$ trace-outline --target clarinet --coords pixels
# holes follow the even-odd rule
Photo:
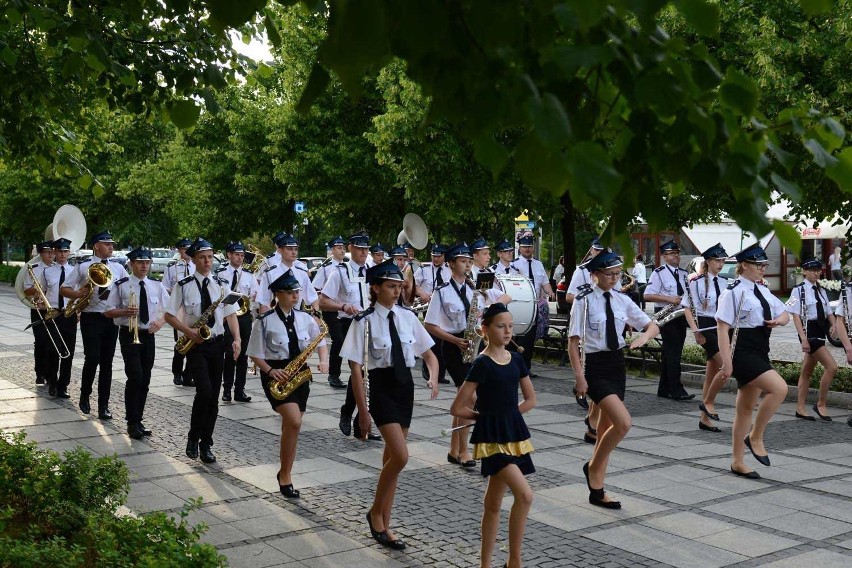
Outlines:
[[[841,280],[841,294],[843,306],[845,323],[847,330],[847,337],[852,341],[852,326],[850,326],[849,315],[850,315],[847,294],[847,285],[845,280]]]

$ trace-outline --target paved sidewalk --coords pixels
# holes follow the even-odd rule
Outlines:
[[[287,501],[276,492],[280,420],[269,408],[256,377],[248,381],[253,403],[221,403],[214,450],[220,461],[209,467],[183,456],[193,390],[173,385],[169,369],[173,343],[169,332],[161,332],[145,421],[156,433],[144,442],[131,440],[124,432],[122,360],[116,354],[111,407],[116,419],[107,423],[78,413],[77,404],[83,345],[78,341],[70,402],[47,398],[46,389],[34,385],[28,315],[11,288],[0,286],[0,429],[24,430],[44,447],[61,451],[81,444],[97,454],[119,454],[133,472],[128,507],[138,513],[162,510],[177,513],[186,499],[202,496],[205,505],[190,517],[211,527],[203,539],[217,546],[234,567],[470,567],[478,565],[478,533],[485,482],[479,475],[445,463],[448,443],[439,433],[451,423],[447,412],[454,393],[445,388],[437,401],[430,401],[424,384],[418,380],[410,444],[411,458],[397,490],[394,528],[410,545],[404,553],[382,549],[370,538],[364,518],[378,475],[382,444],[343,438],[336,426],[344,393],[330,389],[321,375],[313,382],[295,466],[294,484],[303,493],[300,501]],[[746,459],[764,477],[760,481],[743,480],[728,473],[732,394],[720,395],[721,435],[698,431],[696,404],[658,400],[655,383],[630,378],[626,400],[635,425],[612,459],[606,489],[625,504],[619,512],[589,506],[581,467],[593,448],[583,442],[583,413],[571,397],[568,368],[538,365],[538,407],[526,416],[534,442],[537,473],[528,477],[536,495],[524,543],[525,567],[624,566],[823,568],[852,566],[852,429],[845,424],[846,411],[831,408],[834,422],[803,422],[792,417],[794,407],[786,402],[769,427],[765,441],[774,465],[768,468]],[[502,566],[506,558],[506,516],[505,512],[493,566]]]

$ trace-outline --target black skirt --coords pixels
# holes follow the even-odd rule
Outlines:
[[[536,471],[533,463],[530,454],[524,454],[520,456],[516,456],[500,453],[498,453],[481,459],[481,476],[488,477],[497,473],[505,467],[512,464],[517,465],[521,472],[525,475],[530,475]]]
[[[820,348],[825,347],[826,339],[826,328],[825,323],[815,320],[807,321],[807,331],[806,333],[810,347],[810,353],[813,354]]]
[[[270,385],[272,381],[268,375],[261,372],[261,383],[265,394],[273,409],[283,404],[290,403],[297,404],[300,411],[304,413],[306,410],[306,405],[310,391],[310,381],[306,381],[292,392],[291,395],[281,401],[271,396]],[[289,362],[289,360],[267,360],[266,363],[273,369],[283,369]]]
[[[588,385],[588,395],[596,404],[608,396],[614,394],[623,401],[625,396],[626,382],[626,368],[622,349],[615,351],[604,351],[593,353],[586,353],[585,358],[585,375]]]
[[[733,374],[740,388],[748,384],[759,376],[773,368],[769,359],[769,329],[764,327],[756,328],[739,328],[736,347],[733,359]],[[733,329],[729,333],[733,335]]]
[[[719,352],[718,341],[718,336],[716,327],[717,323],[714,318],[702,316],[698,316],[697,321],[699,328],[709,328],[700,332],[706,339],[705,343],[702,347],[705,352],[707,360],[709,360]]]
[[[369,412],[377,427],[397,422],[404,429],[410,427],[414,402],[414,388],[413,381],[410,376],[401,379],[397,378],[392,367],[368,370],[369,388]]]

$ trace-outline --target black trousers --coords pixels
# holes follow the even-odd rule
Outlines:
[[[48,369],[46,379],[49,384],[53,384],[59,391],[66,391],[70,383],[72,366],[77,334],[77,315],[75,314],[69,318],[59,314],[55,319],[56,327],[49,323],[48,330],[54,337],[58,346],[63,350],[67,347],[69,356],[61,360],[56,350],[51,346],[48,352]],[[56,337],[57,329],[59,337]]]
[[[186,355],[182,354],[175,350],[173,354],[172,365],[172,374],[176,376],[180,376],[184,382],[188,382],[192,379],[189,365],[184,365],[186,359]],[[173,330],[174,341],[177,342],[179,335],[177,330]]]
[[[41,316],[44,312],[40,315],[38,310],[30,309],[31,321],[34,324],[32,328],[34,339],[34,369],[37,378],[42,378],[47,380],[49,368],[48,363],[49,353],[54,350],[51,344],[47,326],[41,323]]]
[[[345,415],[352,415],[355,410],[357,405],[355,399],[350,375],[347,385],[346,398],[343,406],[341,409],[341,413]],[[340,319],[341,334],[344,339],[348,333],[352,321],[350,318]],[[357,414],[356,416],[356,423],[357,421]]]
[[[526,334],[519,336],[514,336],[513,339],[518,346],[523,347],[524,351],[522,356],[528,369],[532,372],[532,368],[531,366],[536,334],[536,326],[535,323]],[[506,347],[510,351],[517,351],[517,349],[514,345],[510,344]]]
[[[155,336],[146,330],[139,329],[139,336],[140,344],[134,344],[132,335],[128,327],[122,325],[119,330],[119,341],[127,379],[125,387],[125,411],[127,424],[141,423],[151,378],[151,373],[155,358]]]
[[[462,385],[471,367],[471,363],[464,363],[462,350],[452,343],[444,341],[442,341],[442,357],[446,367],[446,371],[450,376],[455,386],[458,388]],[[454,336],[461,338],[463,337],[463,333],[458,333]]]
[[[341,374],[342,359],[340,353],[351,319],[347,318],[343,319],[338,319],[338,312],[333,312],[323,311],[322,316],[329,330],[328,336],[331,340],[329,368],[329,377],[335,377],[339,378]]]
[[[81,392],[81,398],[87,398],[91,395],[96,372],[98,372],[98,409],[107,407],[110,395],[112,376],[112,365],[118,333],[118,327],[114,325],[113,321],[100,313],[92,312],[82,312],[81,317],[81,331],[84,349],[84,364],[82,369]]]
[[[233,348],[232,350],[233,338],[229,326],[225,323],[225,339],[226,349],[223,364],[223,387],[225,392],[230,392],[233,388],[236,393],[243,393],[245,388],[248,365],[248,358],[246,354],[251,332],[252,324],[252,316],[249,311],[238,318],[241,340],[241,350],[236,362],[233,358]]]
[[[687,394],[681,382],[681,360],[688,325],[685,318],[678,318],[671,321],[661,328],[660,332],[662,341],[661,373],[658,388],[658,396],[679,396]],[[660,307],[654,311],[660,311]]]
[[[431,334],[429,336],[433,339],[434,343],[430,349],[437,359],[439,368],[439,380],[443,380],[446,375],[446,366],[444,361],[442,345],[444,340]],[[423,375],[428,381],[429,377],[428,369],[424,362],[423,367]]]
[[[222,378],[222,368],[226,347],[223,335],[211,340],[197,345],[186,354],[188,367],[191,371],[195,384],[196,392],[192,408],[190,427],[188,437],[191,442],[197,440],[204,444],[213,445],[212,436],[218,414],[218,400]]]

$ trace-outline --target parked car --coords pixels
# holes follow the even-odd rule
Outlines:
[[[173,259],[175,254],[171,249],[165,248],[155,248],[151,250],[153,258],[150,270],[150,274],[160,274],[164,273],[166,267]]]
[[[89,249],[80,249],[69,257],[68,263],[73,266],[79,263],[89,260],[93,256],[93,251]],[[118,260],[126,270],[128,260],[126,254],[121,251],[114,251],[111,258]]]

